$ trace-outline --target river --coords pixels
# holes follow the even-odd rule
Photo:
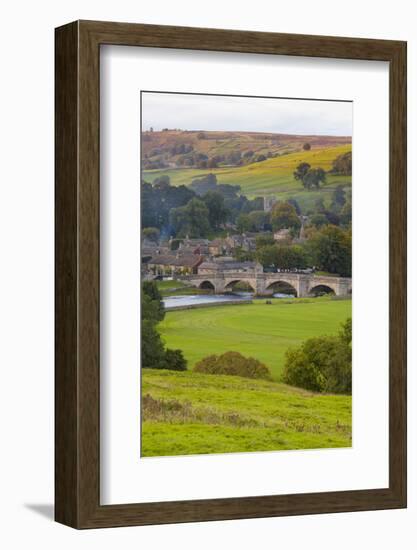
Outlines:
[[[253,293],[247,292],[238,292],[231,294],[226,294],[188,295],[181,295],[163,298],[163,302],[166,310],[176,307],[184,307],[194,305],[200,305],[212,303],[220,303],[241,300],[258,299],[253,296]],[[294,296],[286,294],[276,293],[274,295],[268,298],[293,298]],[[264,300],[267,298],[265,297],[260,298]]]

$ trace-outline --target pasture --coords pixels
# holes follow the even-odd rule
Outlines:
[[[177,372],[164,370],[142,369],[142,420],[141,455],[145,457],[219,453],[351,447],[351,396],[316,394],[274,382],[247,379],[235,376],[208,375],[191,372]]]
[[[218,183],[240,185],[243,194],[251,198],[258,196],[272,195],[283,200],[293,197],[297,199],[302,207],[309,208],[320,195],[329,201],[331,192],[339,185],[347,188],[351,186],[351,176],[344,176],[328,174],[327,181],[319,191],[306,191],[299,181],[294,180],[293,173],[300,162],[308,162],[313,168],[321,167],[327,171],[331,169],[333,160],[338,156],[351,150],[351,144],[306,151],[298,151],[283,155],[260,162],[242,166],[224,167],[213,169],[177,168],[161,170],[143,171],[143,179],[150,182],[162,175],[169,175],[172,185],[189,185],[193,179],[211,173],[216,174]]]
[[[246,356],[251,356],[263,362],[270,370],[274,379],[279,380],[284,364],[285,351],[291,346],[297,346],[304,340],[316,336],[336,334],[347,317],[351,316],[351,300],[333,300],[328,297],[311,299],[273,300],[270,306],[262,299],[251,304],[235,306],[222,306],[181,311],[167,312],[164,320],[157,327],[168,348],[182,350],[188,362],[188,368],[191,369],[197,361],[211,354],[217,354],[235,350]]]

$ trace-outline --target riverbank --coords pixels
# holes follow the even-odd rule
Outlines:
[[[219,305],[225,306],[250,304],[254,302],[252,300],[238,299],[236,300],[230,300],[219,303],[220,302],[216,302],[200,303],[187,305],[169,306],[166,310],[167,312],[188,310],[200,308],[208,308],[219,307]]]

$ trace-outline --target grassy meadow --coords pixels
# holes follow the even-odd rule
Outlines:
[[[307,208],[311,206],[318,197],[322,197],[329,202],[332,191],[338,186],[351,187],[351,176],[327,175],[327,181],[319,191],[306,191],[299,181],[294,180],[293,173],[298,165],[302,162],[308,162],[313,168],[321,167],[326,171],[332,169],[332,161],[338,156],[351,150],[351,144],[345,144],[332,147],[318,148],[313,148],[309,151],[297,151],[263,161],[242,166],[224,167],[212,169],[178,168],[144,171],[143,179],[150,182],[162,175],[169,175],[172,185],[189,185],[193,179],[211,172],[217,176],[218,183],[237,184],[241,186],[242,193],[250,198],[258,196],[273,195],[283,200],[293,197],[297,199],[302,207]]]
[[[351,447],[351,396],[316,394],[274,382],[247,379],[239,377],[145,369],[142,373],[142,424],[141,455],[145,457],[238,452]]]
[[[274,379],[278,381],[283,368],[285,351],[288,347],[299,345],[303,341],[311,337],[335,334],[347,317],[351,316],[351,300],[333,300],[327,297],[309,299],[305,298],[285,300],[281,299],[273,300],[271,305],[267,305],[264,300],[255,301],[251,304],[235,306],[224,306],[167,312],[164,320],[157,326],[168,348],[183,350],[190,370],[197,361],[213,353],[219,354],[228,351],[237,351],[246,356],[251,356],[263,362],[270,370]]]

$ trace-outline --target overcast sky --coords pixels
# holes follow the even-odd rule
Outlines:
[[[352,102],[287,99],[241,97],[142,92],[142,130],[148,130],[151,126],[155,130],[166,128],[177,128],[185,130],[250,131],[296,134],[352,136]]]

